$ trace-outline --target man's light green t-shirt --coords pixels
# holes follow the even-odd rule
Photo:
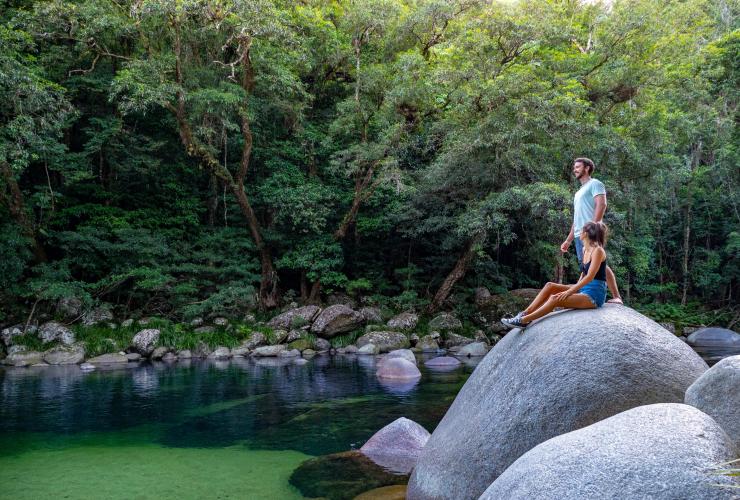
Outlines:
[[[595,213],[595,203],[594,196],[607,194],[603,183],[593,178],[581,186],[574,196],[574,234],[577,239],[584,225],[588,222],[593,220]]]

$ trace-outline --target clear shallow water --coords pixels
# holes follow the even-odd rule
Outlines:
[[[298,491],[287,483],[290,475],[299,464],[310,457],[359,448],[376,430],[402,415],[413,419],[432,432],[471,372],[475,362],[451,372],[432,372],[420,365],[423,378],[416,384],[383,384],[376,378],[373,358],[348,356],[318,356],[302,367],[279,359],[237,359],[227,362],[207,361],[143,364],[84,373],[77,366],[16,369],[0,369],[0,498],[302,498]]]

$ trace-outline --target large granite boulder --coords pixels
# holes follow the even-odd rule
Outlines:
[[[149,356],[154,350],[160,336],[160,330],[156,329],[145,329],[140,331],[133,337],[132,344],[134,350],[144,356]]]
[[[65,345],[70,345],[75,343],[75,334],[71,330],[57,322],[46,322],[38,329],[38,336],[43,343],[47,343],[55,341],[58,341]]]
[[[418,315],[414,313],[409,312],[405,312],[397,315],[390,319],[387,324],[388,327],[395,330],[402,330],[406,331],[413,330],[416,326],[418,322]]]
[[[79,344],[57,346],[43,353],[43,360],[47,363],[51,365],[78,364],[84,361],[85,353],[84,345],[77,343]]]
[[[706,363],[686,344],[648,318],[624,306],[606,305],[596,310],[570,310],[548,315],[522,331],[514,329],[500,341],[478,365],[435,430],[423,451],[411,478],[408,491],[409,499],[426,498],[476,498],[519,457],[538,444],[558,435],[584,427],[637,406],[663,402],[682,402],[685,391],[707,368]]]
[[[736,499],[740,482],[737,478],[714,473],[717,465],[735,458],[732,441],[712,418],[691,406],[672,403],[637,407],[575,431],[551,439],[533,448],[513,463],[481,496],[481,500],[493,500],[513,498],[574,500],[585,498],[647,498],[657,500],[689,499],[698,500]]]
[[[394,472],[406,474],[410,473],[414,466],[422,449],[429,438],[430,433],[419,424],[402,416],[378,431],[360,448],[360,452],[367,456],[377,464]]]
[[[315,319],[311,327],[311,331],[315,334],[324,338],[332,338],[340,334],[349,332],[359,328],[363,325],[364,321],[363,315],[344,304],[338,304],[329,306],[319,313]]]
[[[288,330],[302,326],[304,324],[311,323],[320,311],[319,307],[315,305],[310,305],[291,309],[273,318],[268,322],[268,326],[275,329],[279,328]]]
[[[434,330],[442,332],[460,331],[463,327],[462,323],[453,313],[440,313],[429,322],[429,326],[430,330]]]
[[[375,324],[380,324],[383,322],[382,313],[379,307],[362,307],[359,311],[366,323]]]
[[[399,349],[404,349],[410,347],[409,341],[406,335],[398,332],[382,331],[375,332],[371,332],[363,335],[357,339],[356,344],[360,349],[367,344],[373,344],[377,346],[381,353],[388,352]]]
[[[728,348],[732,347],[740,349],[740,334],[731,330],[717,327],[702,328],[688,335],[688,343],[697,347],[724,347]]]
[[[722,360],[699,377],[688,389],[685,396],[686,403],[699,409],[713,418],[731,438],[740,452],[740,354]]]
[[[421,377],[421,373],[415,363],[413,363],[406,359],[399,357],[395,357],[383,361],[378,367],[376,374],[378,377],[386,379],[407,380],[419,379]]]
[[[43,353],[35,351],[18,351],[9,353],[3,361],[3,364],[16,367],[22,367],[29,366],[41,363],[43,360]]]

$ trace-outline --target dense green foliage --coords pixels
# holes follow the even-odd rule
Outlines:
[[[368,298],[387,307],[464,307],[473,286],[487,286],[493,291],[540,285],[565,264],[567,277],[575,277],[575,258],[563,259],[558,249],[570,226],[574,182],[569,171],[574,157],[592,157],[609,196],[610,260],[626,299],[669,318],[679,302],[691,311],[722,310],[721,317],[732,322],[740,286],[740,136],[737,130],[740,38],[736,0],[626,0],[604,3],[544,0],[499,3],[471,0],[309,0],[298,2],[278,0],[14,0],[2,13],[0,29],[0,226],[0,323],[26,316],[32,305],[49,308],[62,296],[115,304],[121,314],[136,312],[178,319],[210,314],[234,315],[258,304],[268,309],[289,300],[316,301],[335,291]]]

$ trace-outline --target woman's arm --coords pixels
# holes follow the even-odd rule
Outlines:
[[[585,275],[582,273],[577,283],[570,286],[568,290],[559,293],[552,296],[557,300],[563,300],[577,292],[588,283],[592,281],[598,270],[602,262],[605,260],[606,256],[604,249],[599,246],[592,254],[588,273]]]

